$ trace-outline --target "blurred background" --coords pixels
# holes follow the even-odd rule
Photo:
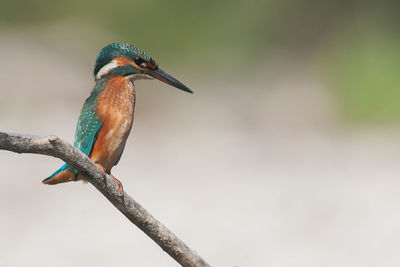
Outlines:
[[[61,1],[38,0],[34,1],[1,1],[0,18],[0,123],[2,131],[47,135],[56,134],[72,142],[79,111],[94,84],[93,67],[95,59],[101,48],[112,42],[128,42],[142,49],[156,59],[161,67],[196,92],[193,96],[156,81],[140,81],[136,82],[137,100],[134,127],[121,161],[112,171],[123,183],[125,190],[213,266],[398,266],[400,262],[400,187],[398,159],[400,155],[400,72],[399,2],[393,1],[338,1],[330,0],[280,1],[276,0],[256,1],[122,1]],[[0,150],[1,173],[0,188],[0,266],[177,266],[174,261],[121,214],[90,185],[81,182],[47,187],[40,182],[62,164],[61,160],[37,155],[20,155]]]

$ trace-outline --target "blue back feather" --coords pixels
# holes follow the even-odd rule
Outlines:
[[[76,128],[74,146],[80,150],[87,155],[89,155],[92,149],[97,137],[101,127],[103,123],[98,116],[96,112],[97,100],[98,95],[103,89],[105,85],[105,79],[100,79],[96,84],[91,94],[87,99],[81,111]]]
[[[106,80],[101,78],[96,84],[92,91],[90,96],[86,100],[80,114],[76,128],[74,146],[79,149],[85,154],[89,156],[97,137],[103,123],[98,116],[96,112],[97,98],[98,94],[102,91],[105,85]],[[45,181],[50,179],[54,176],[60,172],[68,169],[76,174],[78,172],[70,166],[66,162],[63,166],[47,178],[46,177]]]

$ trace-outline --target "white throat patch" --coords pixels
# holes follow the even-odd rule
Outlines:
[[[103,66],[98,72],[96,76],[96,80],[98,80],[104,76],[104,75],[108,74],[111,70],[116,68],[120,66],[114,61],[114,60],[109,63]]]

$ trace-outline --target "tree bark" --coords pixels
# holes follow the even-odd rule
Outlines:
[[[166,227],[156,219],[137,202],[125,192],[121,196],[118,186],[112,177],[106,173],[102,174],[100,168],[88,158],[85,154],[62,139],[54,135],[44,137],[0,132],[0,149],[20,153],[32,153],[52,156],[63,160],[76,169],[86,177],[88,182],[94,186],[118,209],[133,223],[152,239],[166,252],[180,264],[183,266],[210,266],[196,252],[191,249]]]

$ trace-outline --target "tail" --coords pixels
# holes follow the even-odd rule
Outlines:
[[[45,184],[53,185],[54,184],[63,183],[73,181],[75,181],[77,177],[77,173],[76,172],[72,167],[65,163],[63,166],[47,178],[42,181]]]

